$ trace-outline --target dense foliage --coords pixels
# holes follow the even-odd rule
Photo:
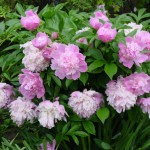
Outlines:
[[[93,24],[89,20],[93,13],[78,12],[77,10],[71,10],[67,13],[62,10],[68,3],[63,3],[53,7],[46,5],[38,14],[41,21],[39,26],[35,23],[33,28],[27,27],[27,25],[20,21],[21,16],[25,16],[26,10],[38,11],[38,7],[28,6],[24,7],[20,4],[16,4],[14,13],[8,12],[5,15],[5,20],[0,22],[0,78],[1,82],[9,84],[13,86],[17,97],[22,95],[33,101],[35,105],[38,105],[39,112],[43,106],[42,101],[43,94],[42,92],[44,83],[46,101],[50,100],[47,104],[48,107],[52,103],[59,102],[65,115],[63,119],[54,118],[60,120],[67,120],[65,121],[58,121],[53,128],[47,126],[39,119],[34,119],[32,125],[29,121],[24,121],[24,124],[21,123],[10,119],[10,114],[15,110],[12,103],[9,107],[0,109],[0,139],[2,144],[0,149],[4,150],[7,149],[18,150],[22,149],[33,150],[40,148],[42,142],[45,150],[47,142],[51,143],[56,138],[56,149],[65,150],[73,149],[90,150],[104,149],[127,150],[148,150],[150,147],[150,128],[148,115],[143,113],[137,104],[129,110],[120,110],[108,101],[109,93],[109,81],[113,79],[119,83],[119,75],[125,78],[131,76],[134,72],[143,73],[148,74],[139,80],[147,80],[144,86],[149,82],[150,69],[149,62],[145,56],[143,61],[133,59],[135,63],[128,65],[128,60],[127,63],[120,59],[123,54],[120,54],[121,49],[126,50],[122,45],[128,44],[126,37],[129,36],[133,38],[137,32],[139,27],[132,30],[129,30],[133,27],[126,24],[133,22],[142,26],[142,30],[150,31],[150,13],[146,13],[146,9],[141,9],[134,13],[119,15],[113,18],[108,17],[113,26],[102,26],[107,22],[107,18],[100,20],[100,25],[110,31],[103,38],[100,28]],[[26,47],[19,44],[23,44],[34,39],[33,45],[37,48],[42,49],[44,47],[39,47],[38,43],[35,39],[42,35],[48,44],[47,35],[51,38],[52,43],[56,42],[66,44],[68,49],[62,52],[64,52],[70,49],[74,49],[73,45],[67,45],[70,43],[78,46],[80,51],[69,55],[73,56],[70,62],[75,58],[81,60],[79,65],[85,66],[84,59],[81,55],[87,56],[85,61],[88,67],[88,71],[84,68],[79,76],[71,77],[67,75],[68,71],[61,71],[66,74],[62,77],[61,74],[56,74],[56,70],[61,66],[57,56],[62,54],[53,55],[50,67],[45,70],[29,68],[32,62],[27,62],[24,58],[28,55],[22,52]],[[91,117],[90,110],[77,115],[76,109],[80,111],[79,107],[74,108],[75,104],[67,103],[73,99],[71,94],[75,91],[81,91],[76,95],[80,95],[84,90],[100,92],[97,98],[104,102],[97,107],[95,105],[96,111]],[[135,98],[135,100],[149,97],[149,87],[146,88],[140,87],[142,90],[128,94],[129,90],[122,94]],[[34,74],[36,77],[35,87],[38,87],[37,93],[34,90],[29,93],[24,92],[25,87],[21,85],[23,81],[26,84],[34,79]],[[40,72],[40,76],[35,73],[20,70],[26,68],[34,72]],[[146,52],[139,52],[141,57],[148,51],[146,46]],[[110,90],[114,91],[115,83]],[[131,31],[125,35],[126,30]],[[46,34],[36,35],[41,32]],[[121,42],[122,46],[117,46]],[[33,52],[31,56],[36,56]],[[38,98],[34,98],[36,93]],[[37,56],[35,60],[39,61]],[[23,105],[24,100],[21,99]],[[25,105],[20,106],[25,108]],[[34,106],[29,104],[33,108]],[[29,77],[31,74],[32,78]],[[43,80],[43,85],[41,80]]]

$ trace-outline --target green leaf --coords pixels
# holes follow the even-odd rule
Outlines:
[[[103,124],[104,124],[105,120],[108,118],[110,113],[108,108],[101,108],[97,111],[97,115],[99,119],[100,119]]]
[[[111,80],[112,78],[117,72],[117,66],[113,63],[109,64],[106,64],[104,69],[106,74],[108,75]]]
[[[28,143],[25,141],[23,141],[24,146],[28,149],[26,150],[32,150]]]
[[[89,135],[85,132],[81,131],[77,131],[73,133],[76,135],[82,137],[87,137]]]
[[[15,7],[15,8],[18,12],[19,14],[23,16],[25,11],[24,10],[21,4],[17,3]]]
[[[74,141],[76,144],[77,145],[79,145],[79,141],[77,137],[74,135],[72,135],[72,137]]]
[[[90,72],[104,65],[104,61],[102,60],[95,60],[94,62],[90,64],[88,68],[88,72]]]
[[[108,143],[102,142],[101,145],[104,150],[110,150],[111,148],[111,147]]]
[[[68,89],[69,85],[74,81],[72,80],[66,79],[66,80],[65,84]]]
[[[95,131],[96,133],[95,128],[95,127],[93,123],[90,121],[84,121],[86,122],[82,122],[84,129],[89,133],[95,135]]]
[[[52,77],[56,84],[61,87],[61,80],[57,77],[53,75],[52,76]]]
[[[82,73],[79,79],[84,85],[85,85],[88,79],[88,74],[86,73]]]
[[[62,129],[62,134],[65,134],[68,130],[70,126],[70,122],[69,122],[66,124],[65,125]]]
[[[1,23],[0,21],[0,34],[2,34],[3,33],[5,29],[5,24],[3,20]]]

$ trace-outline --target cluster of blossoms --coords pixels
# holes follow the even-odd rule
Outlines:
[[[107,100],[112,107],[114,107],[118,113],[124,112],[124,111],[129,109],[135,105],[136,104],[138,104],[138,100],[138,96],[140,96],[146,93],[149,93],[150,91],[150,85],[149,87],[150,81],[150,76],[144,73],[135,73],[123,78],[124,77],[119,77],[117,81],[111,80],[107,85],[106,93],[108,97]],[[144,112],[147,112],[148,105],[149,103],[147,102],[148,103],[145,102],[147,99],[145,100],[139,100],[141,102],[139,103],[141,106],[143,110],[144,108]],[[146,105],[144,104],[146,103]],[[146,107],[147,105],[147,109]],[[142,103],[143,102],[145,103]]]
[[[127,35],[131,32],[136,29],[137,31],[135,35],[133,37],[127,36],[125,40],[126,40],[126,44],[125,44],[121,42],[119,44],[119,49],[120,47],[119,54],[119,59],[120,63],[123,63],[123,65],[129,68],[131,68],[132,67],[134,63],[138,66],[142,63],[150,60],[150,33],[146,31],[142,31],[142,25],[138,25],[134,23],[130,23],[126,25],[131,27],[131,29],[125,29],[124,31],[125,35]],[[143,51],[146,50],[146,52]]]
[[[96,92],[92,90],[87,91],[87,90],[82,91],[84,92],[77,91],[73,92],[70,97],[69,100],[68,105],[69,103],[69,105],[73,110],[76,114],[83,118],[90,118],[90,116],[94,114],[101,105],[102,107],[103,102],[103,98],[101,93]]]
[[[99,10],[95,12],[94,15],[95,15],[94,17],[90,17],[90,24],[93,28],[97,30],[98,39],[102,40],[105,43],[112,41],[116,36],[117,32],[115,28],[114,30],[112,27],[112,24],[110,23],[105,11],[104,11]]]

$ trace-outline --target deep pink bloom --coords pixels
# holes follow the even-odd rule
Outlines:
[[[34,118],[38,117],[37,116],[37,113],[35,109],[36,109],[36,105],[34,103],[23,97],[18,97],[17,99],[10,103],[9,108],[9,110],[11,118],[13,121],[14,122],[19,126],[23,124],[26,121],[24,120],[28,120],[32,123]]]
[[[38,73],[33,73],[30,71],[26,69],[22,69],[22,72],[25,74],[20,74],[19,77],[19,82],[21,85],[19,88],[20,93],[26,98],[31,100],[32,99],[36,96],[38,97],[36,98],[40,98],[44,96],[45,92],[45,88],[44,88],[42,79],[40,78],[40,74]]]
[[[56,144],[56,140],[53,140],[52,144],[48,143],[47,142],[46,149],[47,150],[55,150]],[[44,147],[42,143],[40,149],[40,150],[44,150]]]
[[[63,120],[67,121],[66,120],[65,114],[66,116],[67,114],[63,105],[60,105],[58,101],[53,102],[53,103],[48,100],[44,100],[46,101],[41,102],[37,108],[38,114],[38,119],[40,123],[42,126],[50,129],[54,127],[56,122],[59,120]]]
[[[144,44],[139,40],[133,37],[127,37],[126,40],[126,46],[125,44],[120,42],[119,45],[120,50],[119,53],[119,60],[122,64],[123,62],[123,65],[129,68],[131,68],[132,67],[134,63],[139,66],[140,66],[140,63],[142,63],[146,61],[147,61],[148,57],[146,54],[142,53],[143,49],[144,51],[145,45],[146,44]]]
[[[87,90],[82,91],[84,92],[76,91],[72,93],[70,98],[69,99],[68,105],[73,109],[73,111],[81,117],[84,118],[88,118],[92,115],[97,111],[97,109],[101,107],[103,103],[103,98],[101,93],[91,90],[87,91]]]
[[[27,17],[23,17],[22,15],[21,19],[21,23],[24,28],[28,30],[32,30],[31,31],[36,29],[40,24],[40,19],[37,14],[38,13],[36,13],[31,10],[29,10],[25,12],[26,16]]]
[[[150,98],[141,98],[138,102],[137,104],[140,105],[141,108],[144,113],[148,113],[149,119],[150,117]]]
[[[94,12],[96,18],[97,18],[106,22],[110,21],[109,20],[105,13],[99,10],[99,11]]]
[[[145,44],[146,49],[150,50],[150,33],[146,31],[142,31],[138,32],[135,36],[136,38]]]
[[[0,109],[4,107],[12,101],[10,100],[13,100],[14,91],[13,90],[13,86],[10,85],[5,83],[0,83]]]
[[[103,25],[103,26],[99,28],[97,32],[98,36],[98,40],[99,39],[106,43],[112,41],[114,39],[115,39],[117,33],[116,29],[112,29],[112,24],[107,22]]]
[[[94,29],[98,30],[102,25],[102,24],[99,20],[99,19],[94,17],[90,17],[90,24]]]
[[[149,93],[150,91],[150,76],[146,75],[148,74],[142,73],[136,73],[132,74],[128,76],[125,78],[124,79],[124,84],[129,91],[138,96],[143,95],[145,93]]]
[[[52,62],[51,66],[52,70],[56,70],[55,73],[55,75],[59,77],[60,79],[64,79],[66,76],[66,78],[75,80],[79,78],[80,76],[80,72],[86,72],[87,70],[87,63],[85,61],[85,56],[79,52],[79,48],[76,45],[70,44],[68,46],[63,44],[59,44],[57,50],[53,51],[51,55],[52,57],[51,63]]]
[[[129,109],[135,105],[136,104],[137,96],[129,91],[128,91],[124,85],[124,79],[122,78],[120,78],[116,81],[113,80],[111,81],[107,84],[106,95],[108,96],[107,99],[107,100],[112,107],[119,113],[124,112],[124,111]]]
[[[36,36],[36,38],[32,40],[32,42],[33,46],[37,48],[42,49],[48,45],[49,43],[50,45],[51,40],[49,38],[45,33],[39,32]]]
[[[58,39],[58,33],[56,32],[52,32],[51,34],[51,38],[54,39]]]

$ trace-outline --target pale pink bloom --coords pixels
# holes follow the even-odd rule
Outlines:
[[[136,34],[140,32],[142,29],[143,25],[141,24],[139,25],[135,23],[131,22],[127,24],[124,24],[131,28],[132,29],[124,29],[125,36],[126,36],[130,33],[136,29],[137,29],[137,30]]]
[[[12,100],[13,100],[14,91],[13,90],[13,86],[10,85],[5,83],[0,83],[0,109],[7,106],[7,103],[8,105],[11,101]]]
[[[52,144],[51,144],[48,142],[47,141],[46,150],[55,150],[56,144],[56,140],[53,140]],[[44,145],[42,144],[41,143],[40,150],[44,150]]]
[[[142,72],[143,73],[135,73],[130,75],[125,78],[124,79],[124,84],[127,89],[134,94],[138,96],[143,95],[145,93],[149,93],[150,91],[150,76],[149,76],[146,74]]]
[[[105,13],[99,10],[99,11],[94,12],[96,18],[97,18],[104,21],[104,22],[108,22],[109,20]]]
[[[112,29],[112,24],[107,22],[103,25],[103,26],[99,28],[97,32],[98,36],[98,40],[99,39],[106,43],[112,41],[114,39],[115,39],[117,33],[116,29]]]
[[[88,31],[90,28],[89,27],[85,27],[80,30],[76,31],[76,35],[77,34]]]
[[[81,43],[87,45],[88,43],[86,38],[84,37],[80,38],[75,42]]]
[[[51,43],[51,41],[47,35],[45,33],[39,32],[38,34],[37,32],[36,39],[35,37],[32,41],[33,46],[39,49],[43,49],[45,47],[49,44]]]
[[[131,37],[127,37],[126,40],[126,44],[120,42],[119,45],[120,50],[119,53],[119,59],[120,63],[123,63],[123,65],[129,68],[131,68],[132,67],[134,63],[139,66],[140,66],[140,63],[142,63],[146,61],[147,61],[148,57],[149,56],[145,56],[147,55],[141,52],[144,50],[145,46],[145,44],[144,44],[139,40],[135,38]]]
[[[124,85],[123,80],[124,80],[123,78],[119,78],[117,81],[111,80],[113,81],[110,81],[107,85],[106,93],[108,97],[107,98],[108,103],[119,113],[124,112],[124,111],[129,109],[135,105],[136,104],[137,96],[129,91],[128,91]]]
[[[138,102],[138,106],[139,104],[141,108],[144,113],[148,113],[149,119],[150,117],[150,98],[141,98]]]
[[[67,114],[63,105],[60,105],[58,101],[56,101],[53,103],[48,100],[44,100],[46,101],[41,102],[37,108],[38,114],[38,119],[40,123],[42,126],[50,129],[54,127],[56,122],[59,120],[63,120],[67,121],[66,120],[65,114],[66,116]]]
[[[99,19],[94,17],[90,17],[90,24],[94,29],[98,30],[102,25],[102,24],[99,20]]]
[[[79,48],[76,45],[70,44],[68,46],[63,44],[59,44],[57,50],[53,51],[51,55],[52,57],[51,63],[52,61],[51,68],[53,70],[55,70],[55,75],[59,77],[60,79],[64,79],[66,76],[66,78],[75,80],[79,78],[80,76],[80,72],[86,72],[87,70],[87,63],[85,61],[85,56],[79,52]]]
[[[40,24],[40,19],[37,14],[38,13],[36,13],[31,10],[29,10],[25,12],[26,16],[27,17],[23,17],[22,15],[21,19],[21,23],[24,28],[28,30],[32,30],[31,31],[36,29]]]
[[[22,44],[21,43],[20,48],[24,48],[23,51],[24,54],[27,55],[31,53],[34,53],[39,52],[39,49],[33,46],[32,41],[29,41],[24,44]]]
[[[22,58],[22,63],[24,64],[25,68],[26,68],[33,72],[40,72],[46,69],[48,69],[46,68],[50,65],[50,61],[46,59],[45,58],[43,55],[43,51],[37,51],[39,52],[32,53],[32,52],[24,56],[23,60]]]
[[[92,90],[87,91],[87,90],[82,91],[84,92],[76,91],[72,93],[70,98],[69,99],[68,105],[72,108],[74,112],[82,118],[88,118],[92,115],[98,110],[96,109],[99,109],[103,103],[103,101],[102,94]]]
[[[35,112],[36,106],[34,103],[27,99],[23,97],[18,97],[15,101],[11,102],[9,106],[9,110],[11,118],[13,121],[14,122],[19,126],[23,124],[25,121],[26,120],[30,121],[32,124],[35,117],[36,119],[37,115],[37,114],[36,110]]]
[[[150,33],[146,31],[142,31],[138,32],[135,36],[135,38],[136,38],[145,44],[146,49],[149,50],[150,50]]]
[[[43,85],[43,80],[41,78],[39,73],[33,73],[26,69],[22,69],[22,72],[25,74],[20,74],[19,77],[19,82],[21,85],[19,88],[19,92],[26,98],[31,100],[32,99],[33,99],[36,95],[38,99],[39,98],[43,97],[45,93],[45,89]]]
[[[58,33],[56,32],[52,32],[51,34],[51,38],[55,40],[56,39],[58,39]]]

